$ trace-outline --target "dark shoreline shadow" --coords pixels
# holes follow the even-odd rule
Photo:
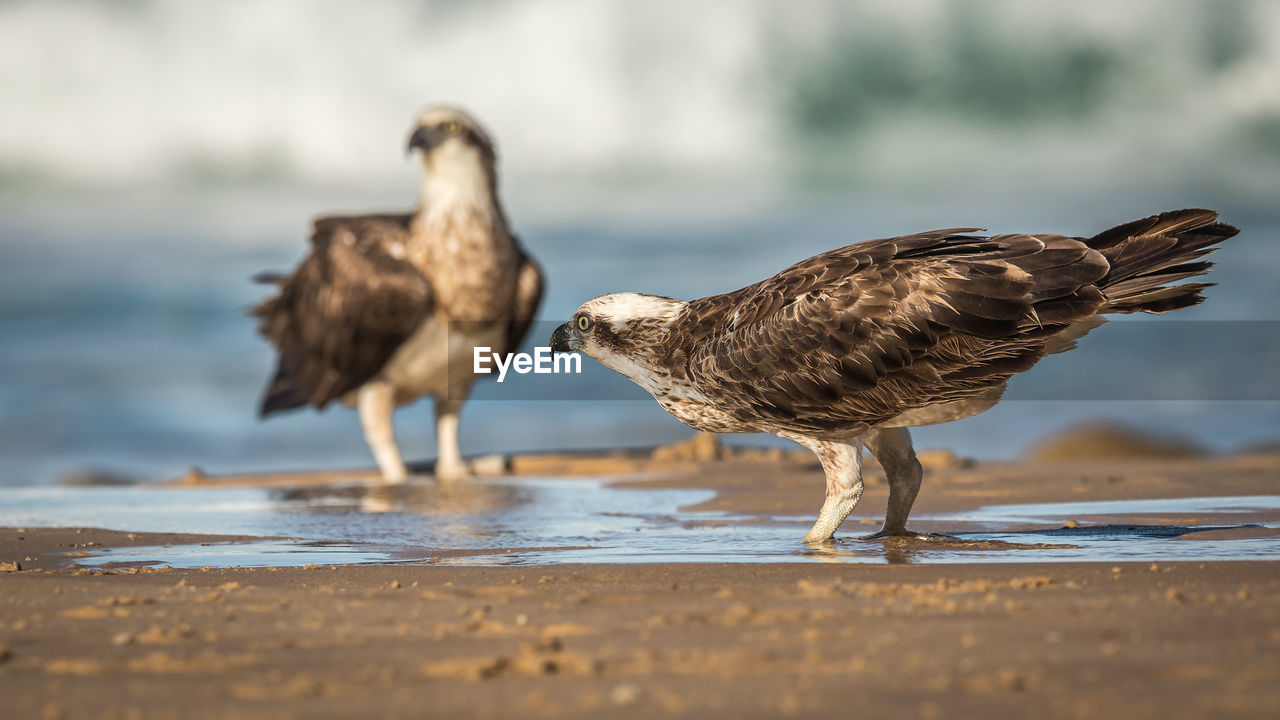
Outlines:
[[[881,538],[854,536],[840,538],[825,546],[813,546],[797,554],[821,559],[825,557],[835,561],[858,558],[883,559],[890,564],[908,564],[927,562],[939,553],[1053,550],[1078,550],[1087,554],[1087,547],[1070,543],[1074,539],[1082,542],[1174,539],[1198,533],[1266,529],[1259,524],[1193,526],[1166,525],[1107,524],[1089,526],[1001,531],[962,532]]]

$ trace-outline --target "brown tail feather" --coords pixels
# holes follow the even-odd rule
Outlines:
[[[1208,272],[1213,263],[1197,260],[1215,250],[1214,246],[1238,233],[1235,227],[1217,221],[1217,213],[1200,208],[1167,212],[1112,228],[1086,241],[1089,246],[1101,252],[1111,266],[1109,272],[1098,284],[1108,301],[1101,311],[1126,313],[1139,312],[1159,313],[1190,307],[1203,301],[1201,291],[1211,284],[1197,282],[1172,284]]]
[[[288,373],[284,370],[283,365],[278,363],[277,368],[272,380],[264,390],[259,406],[259,418],[263,419],[275,413],[282,412],[299,408],[307,404],[307,400],[298,390]]]

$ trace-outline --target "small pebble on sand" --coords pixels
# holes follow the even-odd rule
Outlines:
[[[622,706],[627,706],[635,704],[640,698],[641,692],[640,688],[627,682],[614,686],[610,693],[610,699],[615,705]]]

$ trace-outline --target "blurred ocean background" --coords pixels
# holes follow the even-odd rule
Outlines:
[[[956,226],[1087,235],[1130,219],[1186,206],[1213,207],[1243,232],[1218,252],[1207,304],[1169,318],[1114,322],[1012,383],[1009,400],[980,417],[916,432],[918,447],[950,446],[965,455],[1008,459],[1042,436],[1078,421],[1105,418],[1190,437],[1213,450],[1228,451],[1280,439],[1280,4],[1266,0],[1133,0],[1125,3],[712,1],[414,2],[48,2],[9,0],[0,9],[0,485],[40,484],[88,471],[151,479],[177,476],[192,465],[216,472],[370,465],[355,413],[340,409],[257,422],[254,405],[274,358],[243,311],[265,293],[247,278],[261,269],[290,269],[305,250],[309,218],[325,212],[407,208],[417,198],[417,165],[402,156],[410,119],[422,105],[444,100],[472,109],[498,138],[503,195],[514,226],[550,276],[538,334],[599,293],[633,289],[686,298],[737,289],[812,254],[862,239]],[[627,384],[594,371],[575,382],[519,391],[487,383],[463,415],[465,452],[640,446],[684,438],[689,431]],[[398,436],[409,458],[430,458],[436,450],[428,402],[398,414]]]

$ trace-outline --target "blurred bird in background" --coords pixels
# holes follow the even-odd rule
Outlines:
[[[412,213],[321,217],[313,223],[310,252],[291,275],[263,274],[256,279],[278,285],[278,293],[253,309],[261,332],[278,350],[277,368],[261,399],[261,417],[309,405],[321,410],[335,399],[357,407],[366,439],[385,481],[402,482],[410,475],[395,439],[392,417],[395,408],[424,396],[434,397],[438,448],[435,477],[456,480],[469,474],[458,443],[459,413],[476,377],[472,371],[474,347],[486,346],[496,353],[514,353],[524,336],[543,296],[543,273],[510,230],[497,193],[496,152],[490,136],[471,116],[456,108],[437,106],[422,112],[408,140],[407,152],[419,151],[423,173],[420,204]]]

